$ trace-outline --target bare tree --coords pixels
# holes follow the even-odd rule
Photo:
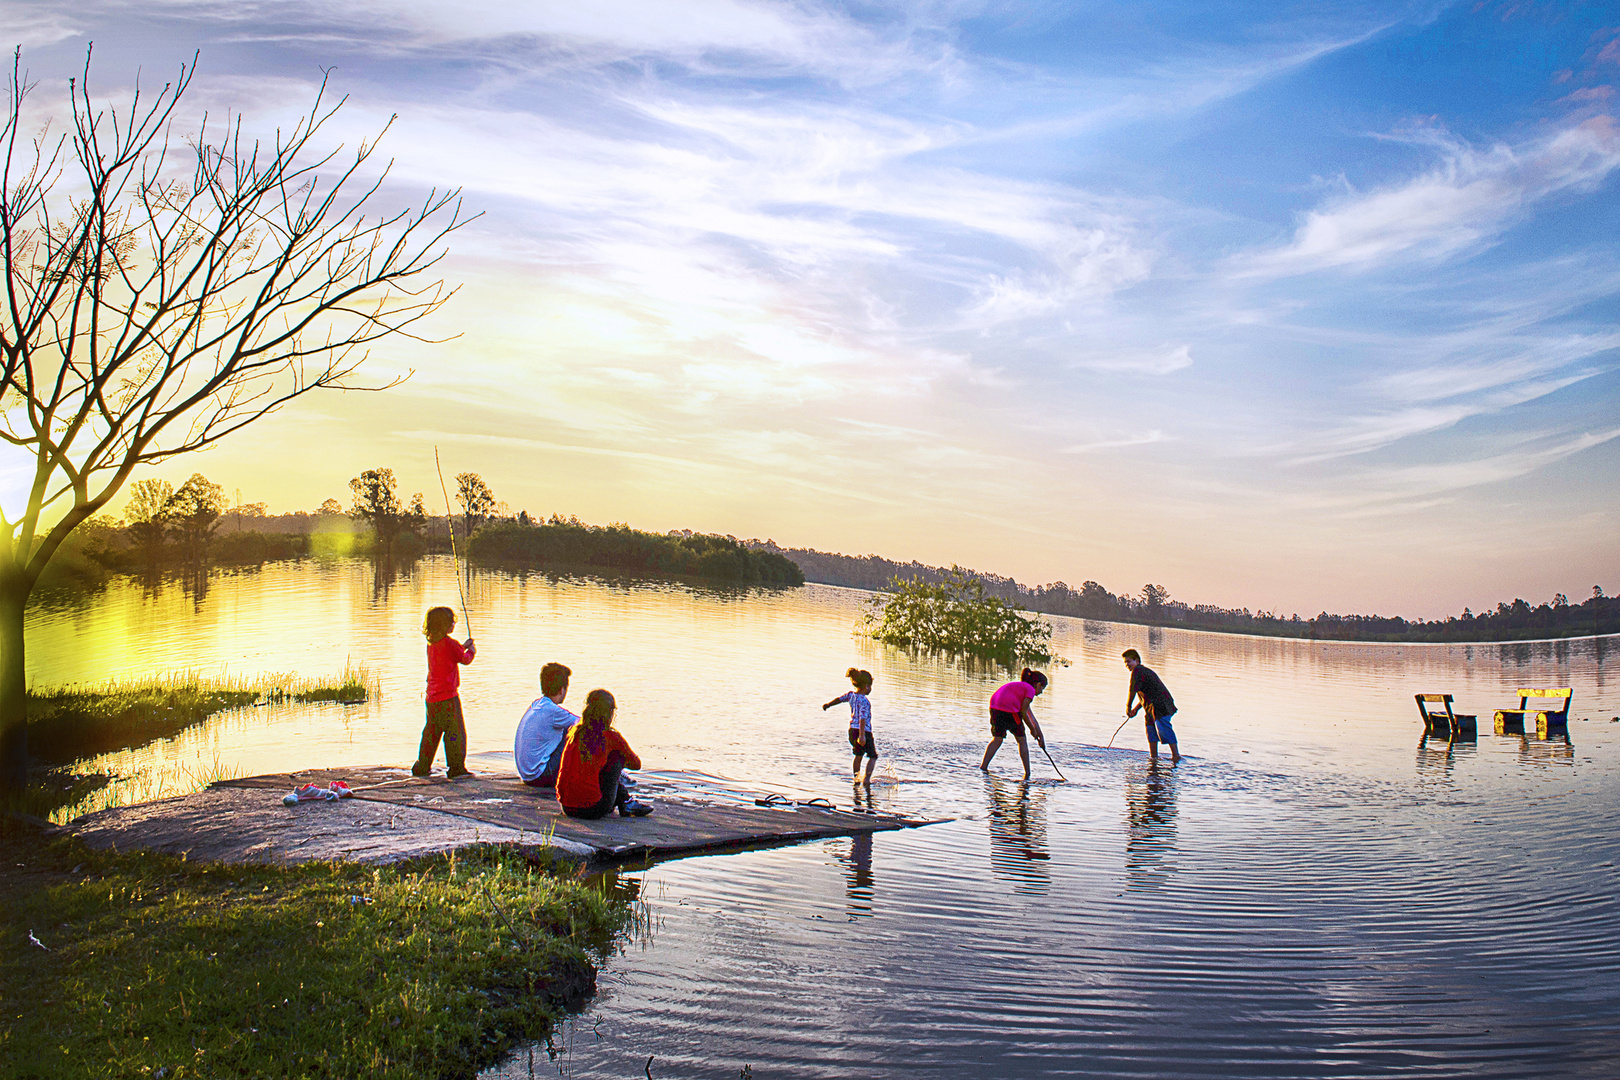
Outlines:
[[[139,466],[204,448],[307,392],[323,388],[382,389],[352,381],[372,341],[408,334],[455,291],[430,278],[447,234],[463,224],[458,192],[431,193],[417,206],[376,211],[386,167],[374,170],[372,141],[351,151],[319,149],[323,128],[344,102],[330,103],[324,82],[306,115],[264,145],[245,132],[239,116],[177,132],[177,108],[193,77],[196,61],[154,95],[138,90],[116,109],[93,101],[87,76],[69,82],[67,130],[58,140],[23,135],[39,125],[24,114],[32,88],[22,71],[18,50],[0,139],[0,244],[0,438],[33,461],[23,505],[0,507],[0,787],[19,787],[25,777],[26,735],[23,613],[35,581],[71,531],[109,502]]]

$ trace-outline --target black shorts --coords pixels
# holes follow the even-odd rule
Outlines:
[[[1025,739],[1024,724],[1020,714],[992,708],[990,712],[991,730],[992,738],[1001,738],[1009,734],[1020,740]]]
[[[855,756],[859,757],[863,754],[875,760],[879,756],[876,748],[875,739],[871,733],[852,728],[848,731],[850,744]]]

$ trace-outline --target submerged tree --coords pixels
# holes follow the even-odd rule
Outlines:
[[[461,224],[458,192],[431,193],[413,208],[374,210],[387,168],[375,169],[372,141],[350,152],[319,149],[323,128],[343,103],[329,103],[323,82],[307,114],[264,146],[234,118],[176,132],[177,106],[191,84],[194,63],[154,95],[138,90],[116,110],[93,101],[87,77],[69,81],[67,131],[59,140],[24,135],[40,126],[24,114],[32,88],[23,75],[18,51],[0,139],[0,260],[6,288],[0,300],[0,437],[32,462],[20,505],[0,506],[0,787],[20,788],[26,768],[24,610],[39,575],[73,530],[111,501],[137,467],[208,446],[303,394],[322,388],[383,389],[352,381],[370,342],[411,331],[454,292],[428,274],[443,255],[441,241]]]
[[[934,584],[922,579],[893,579],[890,593],[873,597],[862,621],[871,637],[886,644],[979,657],[1011,666],[1026,663],[1068,663],[1051,653],[1052,625],[1015,604],[987,592],[984,582],[967,570],[953,565],[943,581]]]

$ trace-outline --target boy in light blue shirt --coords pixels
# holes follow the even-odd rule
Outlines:
[[[554,788],[567,733],[581,718],[561,706],[567,695],[571,669],[561,663],[551,662],[543,666],[540,673],[540,683],[543,696],[534,700],[520,720],[515,734],[514,749],[515,764],[520,777],[527,786]]]

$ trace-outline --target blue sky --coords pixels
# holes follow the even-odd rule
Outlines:
[[[354,142],[399,115],[384,144],[400,200],[455,185],[484,216],[456,239],[445,272],[464,289],[437,319],[451,344],[379,350],[376,371],[416,370],[398,391],[308,400],[211,454],[165,467],[176,481],[195,469],[279,510],[316,505],[364,467],[393,466],[407,490],[433,491],[432,446],[453,470],[478,470],[514,509],[773,538],[781,543],[975,566],[1033,582],[1098,580],[1117,592],[1158,581],[1181,599],[1310,614],[1322,609],[1426,615],[1615,585],[1620,409],[1619,7],[1577,3],[1057,3],[811,4],[618,0],[599,4],[7,3],[0,10],[48,108],[95,40],[95,83],[111,99],[202,52],[192,107],[235,111],[264,133],[306,106],[324,68],[349,100],[334,134]]]

